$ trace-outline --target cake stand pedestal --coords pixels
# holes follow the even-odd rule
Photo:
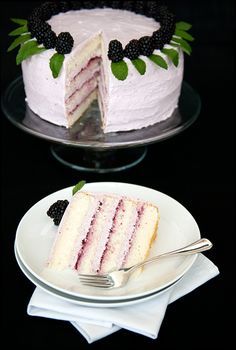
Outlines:
[[[197,118],[200,112],[201,106],[201,101],[199,96],[188,83],[183,82],[178,108],[173,113],[171,117],[166,120],[145,128],[138,130],[104,134],[101,127],[101,120],[98,106],[95,101],[84,115],[72,128],[68,129],[54,125],[40,118],[32,112],[25,101],[24,87],[21,75],[9,85],[2,97],[2,108],[4,113],[13,124],[24,131],[38,137],[51,142],[51,152],[55,158],[61,163],[76,170],[83,171],[101,173],[120,171],[135,166],[143,160],[147,152],[147,145],[165,140],[181,132],[190,126]]]
[[[91,150],[84,148],[74,148],[66,146],[58,145],[52,145],[50,149],[53,156],[61,163],[75,170],[91,172],[98,173],[102,173],[115,172],[125,170],[134,166],[141,162],[144,158],[147,152],[147,147],[142,147],[126,149],[102,150]]]

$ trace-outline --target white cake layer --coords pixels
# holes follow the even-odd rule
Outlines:
[[[84,249],[83,254],[77,268],[80,273],[97,273],[100,267],[100,264],[102,257],[104,251],[109,238],[110,231],[112,227],[113,223],[113,219],[115,215],[117,207],[119,203],[119,198],[115,197],[105,196],[102,201],[103,203],[101,209],[97,214],[94,221],[90,231],[86,245]]]
[[[53,246],[51,255],[49,259],[48,267],[52,268],[56,270],[62,270],[69,267],[69,266],[73,268],[73,264],[75,264],[77,259],[77,255],[81,248],[82,242],[86,235],[90,225],[91,220],[98,203],[98,199],[94,197],[86,195],[80,195],[79,198],[80,206],[77,205],[76,196],[74,199],[76,200],[71,201],[67,209],[59,227],[56,239]]]
[[[66,108],[68,115],[73,114],[74,112],[81,104],[96,88],[98,83],[97,82],[97,76],[95,72],[95,75],[92,77],[81,86],[80,89],[76,90],[72,96],[67,100],[66,104]]]
[[[97,91],[93,91],[76,109],[73,113],[68,116],[68,125],[69,127],[73,125],[75,121],[79,119],[82,114],[86,111],[93,101],[97,99]]]
[[[33,111],[43,118],[55,124],[62,125],[67,127],[71,125],[66,119],[65,102],[70,83],[77,72],[87,64],[91,57],[102,55],[102,62],[104,77],[100,82],[105,82],[106,87],[99,89],[104,108],[104,115],[103,126],[105,132],[130,130],[144,127],[165,119],[169,117],[177,105],[183,76],[183,56],[180,51],[179,65],[177,69],[170,61],[167,72],[145,57],[140,57],[145,61],[147,66],[145,75],[141,76],[129,60],[125,59],[128,65],[129,74],[125,81],[119,81],[113,75],[110,68],[111,63],[107,56],[109,41],[115,38],[122,42],[123,47],[132,39],[151,34],[160,27],[153,19],[126,11],[109,9],[96,9],[92,10],[71,11],[52,17],[49,22],[53,30],[58,34],[63,31],[69,31],[74,39],[74,47],[71,53],[66,56],[60,75],[57,79],[53,79],[49,66],[50,57],[54,54],[55,50],[47,50],[28,59],[22,63],[23,74],[28,104]],[[159,50],[154,53],[161,54]],[[165,54],[163,57],[168,60]]]
[[[129,253],[125,261],[124,267],[129,267],[137,263],[146,259],[150,247],[150,243],[155,239],[159,220],[159,212],[155,206],[148,204],[144,204],[143,211],[141,217],[135,232]]]
[[[66,87],[66,92],[65,99],[66,103],[70,101],[67,101],[70,99],[75,92],[80,90],[82,86],[100,71],[100,60],[99,58],[95,58],[90,60],[88,64],[76,73],[73,78]]]
[[[104,255],[101,267],[101,274],[106,272],[121,268],[125,256],[129,248],[129,240],[131,237],[135,227],[135,223],[137,219],[137,207],[136,202],[126,199],[123,203],[117,215],[115,224],[108,243],[107,249]]]

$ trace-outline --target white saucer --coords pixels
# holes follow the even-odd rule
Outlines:
[[[29,272],[20,259],[17,249],[15,244],[15,256],[18,264],[21,270],[30,281],[36,286],[42,289],[48,293],[65,301],[74,303],[75,304],[83,306],[94,307],[108,308],[121,307],[128,306],[136,304],[141,303],[154,298],[165,292],[173,286],[177,284],[177,283],[181,278],[169,286],[155,293],[141,297],[137,298],[133,298],[127,299],[123,301],[113,301],[107,300],[99,301],[92,300],[85,298],[81,298],[77,296],[70,295],[57,290],[42,282]]]
[[[45,273],[45,269],[50,251],[57,229],[53,224],[51,219],[47,217],[46,213],[51,204],[60,199],[66,199],[70,200],[72,193],[72,187],[54,193],[44,198],[33,206],[23,217],[18,227],[16,237],[16,250],[21,263],[31,279],[34,278],[34,282],[41,283],[45,287],[52,289],[53,293],[61,293],[68,298],[74,298],[90,302],[103,303],[121,303],[136,299],[142,299],[162,291],[176,282],[187,272],[194,262],[198,255],[166,258],[161,260],[157,263],[147,266],[138,278],[127,283],[126,287],[108,290],[83,287],[80,283],[75,273],[71,274],[63,273],[57,274],[53,272]],[[158,235],[150,253],[150,257],[158,254],[184,246],[200,238],[200,234],[198,226],[192,215],[182,205],[172,198],[162,193],[149,188],[125,183],[103,182],[98,183],[90,183],[84,186],[83,190],[121,194],[150,201],[159,207],[161,219],[158,231]]]

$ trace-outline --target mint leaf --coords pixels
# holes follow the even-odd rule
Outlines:
[[[189,55],[190,55],[192,51],[191,47],[188,43],[188,42],[181,38],[176,38],[174,35],[172,38],[172,41],[179,43],[183,51]]]
[[[183,30],[176,29],[175,31],[175,35],[179,36],[180,37],[189,41],[194,41],[194,40],[193,36]]]
[[[159,55],[153,54],[147,57],[149,58],[149,59],[162,68],[167,69],[168,69],[168,66],[165,60]]]
[[[123,61],[116,62],[112,62],[111,65],[111,69],[113,74],[118,80],[122,80],[122,81],[126,79],[128,75],[128,67],[126,62],[122,60]]]
[[[141,75],[144,75],[146,71],[146,64],[142,59],[136,58],[138,59],[131,60],[132,63],[137,70]]]
[[[12,51],[14,49],[19,45],[31,39],[31,38],[30,34],[26,34],[22,35],[16,38],[9,47],[7,51],[8,52]]]
[[[177,68],[179,61],[179,54],[177,50],[173,49],[170,49],[164,48],[160,51],[163,53],[169,57],[169,58]]]
[[[77,192],[85,185],[86,181],[82,180],[83,181],[80,181],[73,187],[72,192],[73,195]]]
[[[14,30],[7,35],[11,36],[16,36],[26,33],[28,33],[28,28],[26,24]]]
[[[50,62],[50,68],[52,72],[53,77],[56,78],[58,77],[64,61],[65,56],[62,54],[56,53],[51,57]]]
[[[17,65],[19,65],[22,61],[35,54],[41,53],[41,52],[45,51],[45,48],[43,47],[38,47],[38,44],[36,40],[32,40],[23,44],[20,49],[17,55],[16,60]]]
[[[24,19],[12,18],[11,17],[11,21],[18,24],[22,25],[26,25],[28,22],[28,21]]]
[[[192,26],[191,24],[186,22],[181,21],[176,23],[176,28],[182,30],[189,30]]]

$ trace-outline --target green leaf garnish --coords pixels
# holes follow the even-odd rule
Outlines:
[[[7,35],[11,36],[16,36],[26,33],[28,33],[28,28],[26,24],[12,31]]]
[[[178,38],[174,36],[173,36],[171,40],[175,42],[179,43],[183,51],[189,55],[190,55],[192,51],[191,47],[186,40],[182,39],[183,38]]]
[[[146,71],[146,64],[142,59],[138,58],[130,61],[132,62],[132,63],[137,70],[141,75],[144,75]]]
[[[128,75],[128,66],[126,62],[122,60],[123,61],[116,62],[112,62],[111,65],[111,69],[113,74],[118,80],[122,80],[122,81],[126,79]]]
[[[56,53],[51,57],[50,62],[50,68],[52,72],[53,77],[56,78],[58,77],[64,61],[65,56],[62,54]]]
[[[22,25],[26,25],[28,22],[28,21],[24,19],[12,18],[11,17],[11,21],[18,24]]]
[[[77,192],[85,185],[86,181],[82,180],[83,181],[80,181],[73,187],[72,192],[73,195]]]
[[[153,54],[147,57],[149,58],[149,59],[162,68],[167,69],[168,69],[168,66],[165,60],[159,55]]]
[[[45,49],[44,47],[38,47],[38,44],[36,40],[32,40],[23,44],[20,49],[17,55],[16,60],[17,65],[18,65],[24,60],[30,57],[31,56],[42,52],[46,50]]]
[[[176,29],[175,31],[175,35],[180,37],[189,41],[194,41],[194,40],[193,36],[186,32],[187,31]]]
[[[31,35],[29,34],[24,34],[20,36],[15,39],[9,47],[7,51],[8,52],[12,51],[14,49],[19,45],[31,39]]]
[[[181,30],[185,30],[185,31],[189,30],[192,26],[191,24],[186,22],[181,21],[176,23],[176,28]]]
[[[170,49],[164,48],[160,51],[163,53],[169,57],[169,58],[177,68],[179,61],[179,54],[177,50],[173,49]]]

